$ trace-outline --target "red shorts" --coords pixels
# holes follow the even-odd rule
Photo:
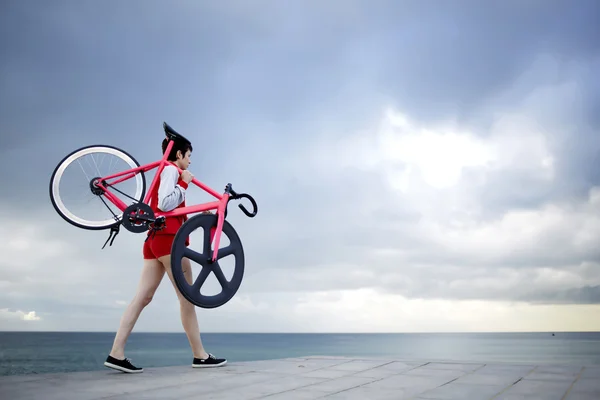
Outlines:
[[[156,235],[154,236],[148,237],[144,244],[143,249],[143,259],[157,259],[163,256],[170,255],[173,242],[175,235]],[[189,246],[189,237],[184,245]]]

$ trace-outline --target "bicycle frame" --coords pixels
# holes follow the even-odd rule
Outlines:
[[[158,169],[142,202],[148,205],[153,191],[158,182],[159,177],[164,168],[168,164],[172,164],[167,159],[174,144],[174,140],[169,140],[168,144],[163,156],[160,160],[97,179],[97,187],[103,190],[106,198],[123,212],[128,206],[111,192],[106,186],[114,185],[132,178],[140,172],[146,172],[158,167]],[[220,194],[197,179],[193,178],[192,183],[213,196],[218,200],[201,204],[189,205],[166,212],[156,212],[154,217],[171,217],[201,212],[211,210],[217,210],[218,221],[216,229],[214,232],[214,247],[212,261],[216,261],[217,257],[225,210],[230,197],[229,193]],[[119,178],[112,182],[106,182],[114,178]],[[178,167],[180,173],[183,171]]]

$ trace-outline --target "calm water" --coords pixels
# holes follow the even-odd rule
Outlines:
[[[600,333],[552,333],[400,334],[297,334],[203,333],[202,338],[205,346],[209,352],[232,361],[244,361],[315,355],[355,356],[424,359],[500,362],[555,363],[600,364]],[[105,369],[103,363],[111,347],[114,333],[46,332],[0,332],[0,375],[24,374]],[[142,368],[191,364],[191,352],[184,333],[131,333],[125,354]]]

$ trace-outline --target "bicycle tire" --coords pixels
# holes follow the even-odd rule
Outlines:
[[[117,147],[108,145],[89,145],[77,149],[66,155],[56,166],[51,176],[49,186],[49,193],[51,202],[56,212],[66,221],[72,225],[82,229],[91,230],[102,230],[107,229],[119,222],[122,215],[119,215],[118,222],[113,218],[94,223],[82,219],[66,209],[62,200],[58,189],[64,170],[74,161],[80,156],[92,153],[107,153],[115,156],[130,165],[132,169],[140,166],[139,162],[131,155],[125,151]],[[136,176],[137,184],[136,195],[132,196],[139,202],[143,201],[146,191],[146,180],[144,172],[140,171]]]

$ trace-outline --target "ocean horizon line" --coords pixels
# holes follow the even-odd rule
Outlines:
[[[579,333],[600,333],[600,331],[594,330],[550,330],[546,331],[360,331],[356,332],[350,331],[317,331],[313,332],[301,331],[201,331],[200,334],[292,334],[297,335],[301,334],[306,335],[378,335],[401,334],[523,334],[527,333],[534,334]],[[0,330],[0,333],[109,333],[113,334],[117,331],[105,330]],[[186,334],[182,329],[175,331],[133,331],[132,334],[140,333],[149,334]]]

